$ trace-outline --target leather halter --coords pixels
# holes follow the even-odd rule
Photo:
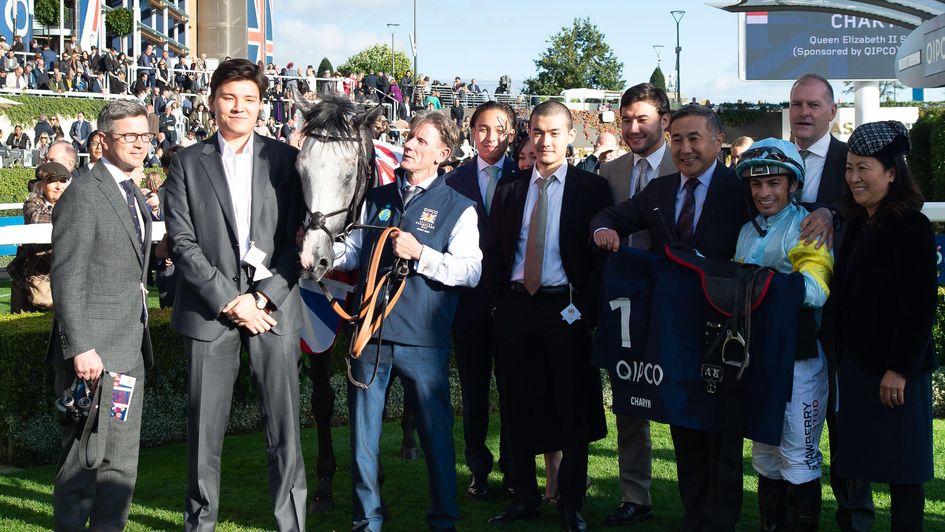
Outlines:
[[[331,135],[324,133],[313,133],[305,136],[321,142],[329,143],[338,142],[354,142],[358,144],[358,171],[355,191],[346,207],[325,214],[319,211],[308,211],[308,220],[304,226],[304,231],[315,230],[324,231],[334,241],[341,241],[353,228],[353,223],[357,215],[355,211],[360,205],[369,183],[374,176],[374,166],[369,164],[368,154],[366,153],[364,141],[360,136],[349,136]],[[330,218],[345,213],[345,220],[344,229],[337,235],[333,234],[326,226],[326,221]]]

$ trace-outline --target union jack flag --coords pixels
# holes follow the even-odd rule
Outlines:
[[[403,148],[383,141],[374,140],[375,154],[375,159],[378,171],[378,187],[395,181],[394,169],[398,168],[403,157]]]
[[[273,0],[247,0],[247,58],[254,62],[263,61],[268,64],[272,62],[274,52],[272,22],[272,6]]]

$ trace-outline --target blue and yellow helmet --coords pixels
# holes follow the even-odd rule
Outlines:
[[[735,169],[738,176],[743,179],[774,175],[787,174],[792,176],[797,181],[799,190],[803,187],[805,168],[803,159],[794,144],[786,140],[775,138],[766,138],[752,144],[741,156],[740,160]]]

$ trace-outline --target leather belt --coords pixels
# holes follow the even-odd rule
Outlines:
[[[569,292],[569,285],[560,285],[558,286],[543,286],[537,291],[535,295],[567,295]],[[511,282],[509,285],[509,290],[513,292],[527,295],[531,295],[526,288],[521,282]]]

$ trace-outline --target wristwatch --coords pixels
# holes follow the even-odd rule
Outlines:
[[[266,299],[257,292],[252,292],[255,299],[257,309],[262,310],[266,308],[268,303]]]

